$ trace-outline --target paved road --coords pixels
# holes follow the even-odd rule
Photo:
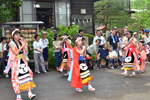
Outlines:
[[[70,82],[67,81],[67,78],[55,71],[52,71],[46,74],[35,74],[34,77],[35,84],[38,86],[32,92],[37,94],[37,97],[33,100],[149,100],[150,96],[150,67],[148,64],[146,70],[144,74],[139,74],[138,73],[136,77],[125,77],[119,74],[122,72],[120,69],[111,70],[113,69],[107,69],[109,70],[102,69],[98,71],[96,70],[91,71],[91,73],[94,77],[96,79],[92,80],[92,84],[96,89],[97,90],[93,92],[89,92],[86,86],[83,87],[84,92],[82,93],[76,93],[74,88],[70,88]],[[0,100],[15,100],[16,96],[14,92],[12,87],[10,78],[8,79],[0,79]],[[23,92],[22,95],[23,100],[29,100],[27,97],[27,92]]]

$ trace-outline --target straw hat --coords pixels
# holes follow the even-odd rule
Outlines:
[[[45,31],[42,32],[43,35],[48,33]]]
[[[137,33],[138,32],[134,32],[133,35],[136,35]]]
[[[121,45],[121,49],[125,47],[125,45]]]

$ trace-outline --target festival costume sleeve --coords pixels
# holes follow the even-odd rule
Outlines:
[[[70,71],[68,78],[68,82],[69,80],[71,83],[73,71],[73,59],[74,61],[73,56],[73,51],[71,49],[71,60],[72,58]]]
[[[12,65],[11,65],[12,63],[10,62],[12,61],[8,59],[7,66],[5,67],[6,69],[5,68],[4,73],[8,74],[8,72],[9,72]]]

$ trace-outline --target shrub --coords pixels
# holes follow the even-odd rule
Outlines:
[[[59,25],[58,30],[59,28],[59,33],[58,34],[62,36],[63,35],[65,34],[63,33],[67,33],[67,34],[72,36],[73,39],[71,39],[72,43],[72,47],[76,46],[75,45],[74,40],[75,42],[75,37],[74,39],[75,35],[77,35],[79,32],[78,33],[79,29],[84,28],[78,25],[73,25],[69,27],[63,25]]]
[[[48,60],[50,64],[51,65],[55,65],[55,49],[52,43],[53,43],[54,39],[54,35],[55,33],[54,29],[48,28],[50,29],[44,30],[45,29],[40,30],[40,34],[39,32],[40,37],[42,37],[42,32],[45,31],[47,32],[47,38],[49,41],[48,47],[49,49],[49,53]],[[73,25],[69,27],[63,25],[59,25],[58,30],[59,28],[59,32],[58,34],[62,36],[63,35],[65,34],[63,33],[67,33],[72,36],[73,39],[71,39],[72,43],[72,47],[76,46],[75,45],[75,41],[74,43],[75,39],[74,37],[76,37],[74,36],[78,34],[79,29],[83,28],[82,27],[78,25]],[[89,37],[89,44],[92,44],[93,42],[94,35],[86,33],[84,33],[84,37],[85,36]],[[33,57],[33,50],[30,50],[29,48],[29,55],[32,55]],[[93,61],[96,61],[96,59],[94,55],[93,57]]]

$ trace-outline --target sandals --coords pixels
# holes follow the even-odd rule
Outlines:
[[[132,77],[133,76],[137,76],[133,74],[129,75]]]
[[[122,75],[127,76],[127,74],[125,73],[121,73]]]
[[[92,88],[89,89],[89,91],[95,91],[96,89],[92,87]]]
[[[22,98],[18,98],[15,100],[22,100]]]
[[[63,74],[63,72],[59,70],[57,71],[62,74]]]
[[[28,97],[31,99],[35,98],[37,96],[34,94],[32,94]]]
[[[64,76],[69,76],[68,72],[67,74],[64,74]]]
[[[83,90],[79,88],[75,90],[77,91],[75,92],[82,93],[83,91]]]

